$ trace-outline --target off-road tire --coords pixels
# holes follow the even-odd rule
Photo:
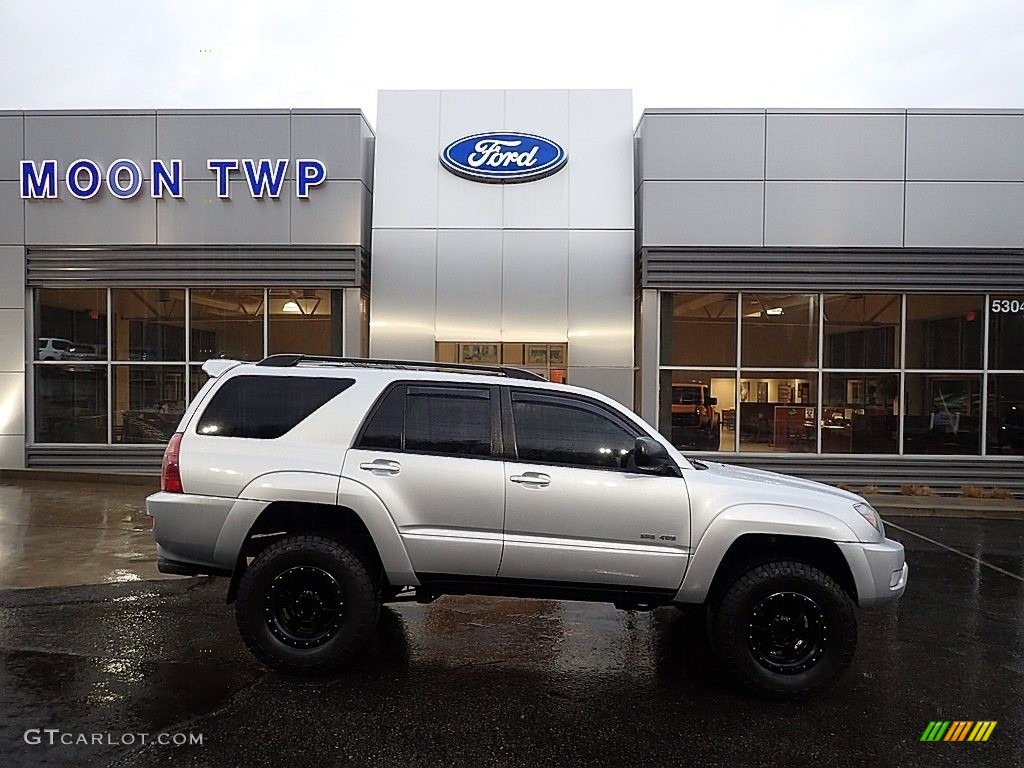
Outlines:
[[[236,620],[241,636],[252,653],[266,665],[283,672],[306,675],[325,675],[339,670],[364,648],[373,635],[381,605],[379,591],[363,561],[340,541],[322,535],[293,535],[278,541],[264,549],[247,568],[239,583],[236,605]],[[292,647],[274,634],[268,619],[271,587],[277,577],[289,570],[303,567],[314,568],[329,574],[340,587],[342,606],[340,624],[329,638],[313,648]]]
[[[738,683],[759,696],[778,699],[798,699],[807,697],[831,685],[844,673],[853,659],[857,637],[857,625],[851,599],[833,578],[818,568],[799,561],[773,561],[754,566],[743,572],[713,601],[708,614],[710,639],[720,662]],[[771,607],[771,600],[808,601],[816,606],[820,615],[821,652],[784,673],[771,669],[758,658],[751,625],[764,622],[764,606]],[[762,606],[762,615],[755,619],[754,610]],[[764,657],[762,642],[759,653]]]

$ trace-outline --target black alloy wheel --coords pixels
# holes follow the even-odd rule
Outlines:
[[[283,643],[293,648],[308,648],[322,645],[337,633],[344,615],[344,600],[341,586],[329,572],[319,567],[311,566],[296,566],[283,571],[271,583],[266,594],[265,620],[270,631]]]
[[[749,628],[749,641],[752,654],[761,665],[770,671],[785,675],[795,675],[814,666],[827,649],[828,629],[821,606],[808,596],[794,592],[777,592],[760,601],[752,610]]]

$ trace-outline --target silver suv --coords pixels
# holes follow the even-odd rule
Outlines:
[[[624,610],[700,606],[706,611],[709,639],[727,669],[756,693],[779,697],[803,696],[832,682],[851,662],[858,634],[853,604],[871,607],[900,597],[908,580],[902,545],[885,538],[882,521],[863,498],[832,487],[765,472],[688,459],[632,412],[600,393],[544,381],[528,372],[510,368],[278,355],[254,364],[217,360],[203,366],[210,378],[184,415],[165,452],[161,490],[147,499],[163,573],[226,575],[241,635],[256,657],[275,668],[298,673],[324,673],[341,667],[370,640],[383,601],[431,601],[445,594],[479,594],[609,602]]]

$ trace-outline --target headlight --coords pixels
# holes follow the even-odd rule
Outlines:
[[[879,532],[883,539],[885,538],[884,526],[880,515],[868,503],[858,503],[853,506],[859,514],[873,527]]]

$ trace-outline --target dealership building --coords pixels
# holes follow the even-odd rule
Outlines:
[[[925,110],[647,109],[636,124],[629,90],[381,91],[375,127],[357,109],[52,111],[0,112],[0,467],[156,472],[164,444],[205,378],[201,363],[213,357],[253,360],[283,352],[525,367],[555,381],[596,389],[632,407],[686,453],[856,485],[1004,486],[1024,492],[1024,110]]]

